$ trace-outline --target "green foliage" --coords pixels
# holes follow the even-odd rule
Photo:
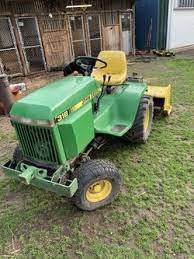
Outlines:
[[[194,97],[193,87],[194,83],[193,73],[194,69],[194,61],[190,59],[180,59],[168,60],[164,59],[147,64],[140,64],[130,67],[130,71],[141,72],[149,83],[160,85],[172,84],[173,92],[173,112],[170,118],[155,119],[152,133],[147,145],[135,145],[129,146],[117,139],[97,153],[93,154],[94,157],[111,159],[119,168],[123,179],[122,192],[113,204],[97,211],[88,213],[77,210],[68,200],[58,197],[54,194],[45,192],[13,181],[2,176],[0,182],[0,257],[12,256],[18,258],[25,258],[29,257],[38,258],[54,257],[61,258],[182,258],[192,258],[192,211],[191,213],[193,190],[194,146],[194,107],[193,103]],[[7,142],[8,149],[0,158],[2,162],[9,155],[12,144],[15,140],[13,132],[0,131],[0,145],[3,151]]]

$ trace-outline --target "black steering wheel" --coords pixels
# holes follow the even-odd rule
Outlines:
[[[89,76],[92,73],[93,69],[98,70],[102,69],[107,67],[107,63],[104,61],[100,59],[92,57],[82,56],[80,56],[75,59],[75,61],[76,65],[82,69],[80,70],[84,70]],[[101,63],[103,65],[99,66],[95,66],[97,61]]]

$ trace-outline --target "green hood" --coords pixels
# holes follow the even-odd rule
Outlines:
[[[16,102],[12,107],[10,115],[13,116],[21,117],[40,120],[50,120],[61,113],[65,111],[80,101],[85,97],[89,96],[93,92],[99,87],[98,83],[90,77],[76,76],[70,76],[60,80],[59,80],[49,84]]]

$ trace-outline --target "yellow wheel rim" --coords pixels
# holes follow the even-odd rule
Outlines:
[[[90,202],[99,202],[107,198],[110,194],[112,190],[112,185],[110,181],[106,180],[102,180],[98,181],[89,186],[89,187],[86,193],[86,199]]]
[[[148,130],[150,118],[150,113],[149,108],[148,108],[145,113],[144,122],[144,131],[146,132]]]

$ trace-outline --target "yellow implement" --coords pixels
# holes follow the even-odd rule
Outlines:
[[[163,86],[165,87],[159,86],[148,86],[147,94],[152,96],[154,101],[154,105],[155,109],[159,109],[163,111],[165,115],[169,116],[171,114],[172,108],[171,103],[170,105],[171,95],[171,85],[167,85],[169,86]]]

